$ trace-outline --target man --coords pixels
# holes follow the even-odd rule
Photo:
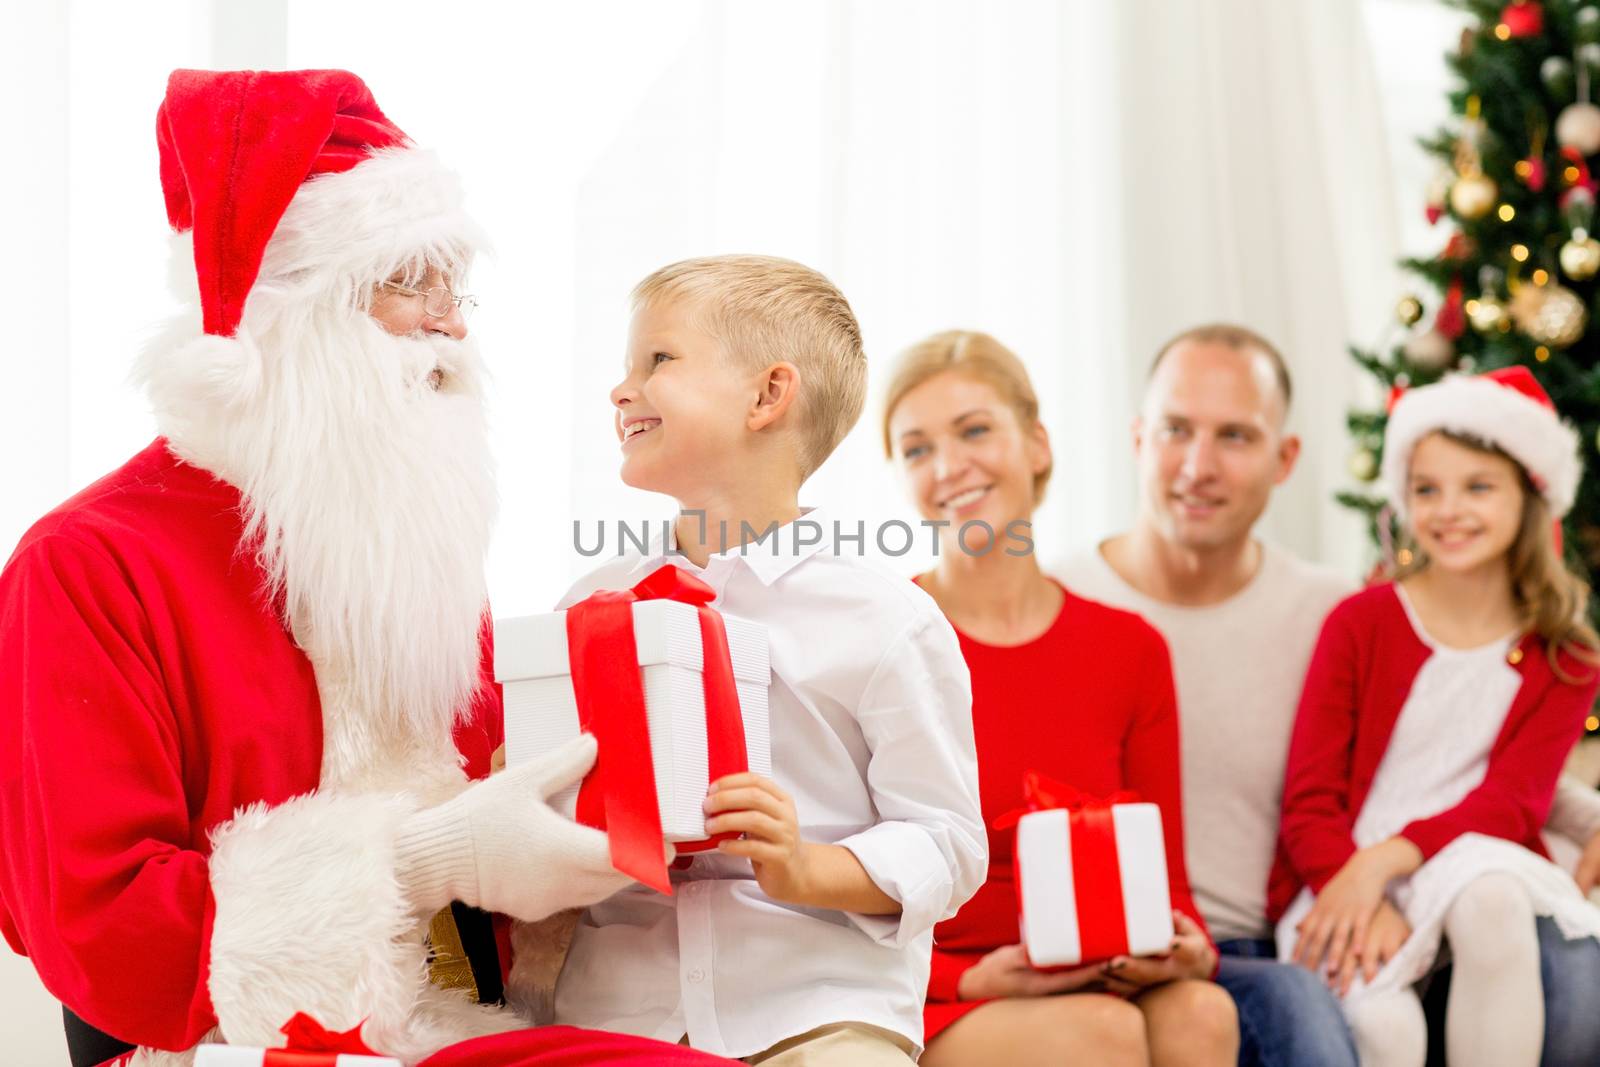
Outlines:
[[[198,1041],[274,1046],[296,1012],[410,1063],[467,1038],[495,1034],[470,1063],[531,1063],[588,1050],[584,1062],[708,1062],[691,1052],[565,1029],[515,1034],[527,1021],[426,982],[428,918],[454,900],[528,921],[603,898],[628,882],[610,869],[605,836],[556,816],[544,799],[585,774],[596,755],[587,737],[533,764],[484,778],[501,737],[500,697],[490,678],[483,565],[493,506],[479,358],[468,338],[457,288],[477,242],[454,178],[386,118],[359,79],[340,70],[278,73],[176,71],[158,117],[162,186],[194,307],[153,344],[138,364],[163,436],[129,462],[50,513],[26,534],[0,579],[0,931],[65,1005],[77,1063],[135,1046],[134,1063],[184,1062]]]
[[[1170,645],[1179,697],[1187,857],[1195,898],[1223,955],[1218,980],[1233,994],[1241,1016],[1241,1063],[1288,1067],[1355,1066],[1357,1056],[1337,1002],[1320,975],[1277,961],[1265,905],[1266,884],[1276,848],[1285,761],[1301,686],[1325,614],[1354,587],[1338,575],[1307,563],[1251,535],[1275,487],[1290,476],[1301,442],[1285,428],[1292,388],[1284,359],[1267,340],[1241,326],[1213,325],[1188,330],[1162,348],[1156,358],[1133,435],[1141,488],[1134,528],[1068,561],[1060,576],[1071,588],[1087,596],[1138,612],[1161,630]],[[1547,973],[1547,1063],[1595,1063],[1600,1027],[1567,1002],[1579,991],[1558,974]],[[1557,815],[1562,828],[1582,826],[1600,805],[1592,790],[1569,784],[1562,791]],[[1547,969],[1570,958],[1553,927],[1541,922]]]

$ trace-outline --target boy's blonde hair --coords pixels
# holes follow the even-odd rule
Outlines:
[[[931,335],[902,352],[893,366],[882,413],[882,442],[886,458],[895,458],[890,432],[890,423],[894,410],[907,393],[940,373],[955,372],[989,385],[1013,411],[1021,428],[1028,433],[1039,423],[1039,403],[1026,368],[1017,356],[992,336],[978,331],[952,330]],[[1049,466],[1033,476],[1034,504],[1041,502],[1053,469]]]
[[[726,255],[687,259],[656,270],[637,285],[630,296],[634,311],[676,299],[694,305],[690,313],[698,327],[719,340],[741,367],[757,369],[779,360],[795,364],[802,384],[797,416],[801,481],[818,469],[855,424],[863,409],[867,386],[866,364],[859,325],[842,292],[820,273],[788,259],[754,255]]]

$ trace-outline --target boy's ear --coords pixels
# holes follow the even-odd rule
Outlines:
[[[748,411],[747,426],[751,431],[758,431],[772,425],[785,414],[798,399],[801,386],[800,374],[795,364],[786,361],[769,365],[757,380],[758,391]]]

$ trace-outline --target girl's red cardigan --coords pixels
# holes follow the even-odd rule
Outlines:
[[[1278,852],[1268,886],[1268,918],[1275,924],[1304,885],[1318,892],[1356,851],[1352,831],[1414,679],[1432,651],[1414,631],[1392,582],[1354,594],[1336,606],[1325,621],[1308,670],[1288,756]],[[1600,672],[1564,654],[1561,671],[1580,682],[1563,682],[1551,669],[1542,638],[1527,634],[1508,655],[1523,681],[1491,750],[1485,780],[1455,806],[1409,824],[1399,832],[1430,858],[1462,833],[1475,832],[1512,840],[1544,856],[1540,836],[1565,759],[1580,736],[1600,682]]]

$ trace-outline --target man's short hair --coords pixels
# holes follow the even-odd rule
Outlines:
[[[687,310],[698,327],[719,340],[739,366],[758,369],[777,361],[789,361],[799,369],[802,386],[797,416],[801,478],[806,479],[824,462],[855,424],[864,406],[867,389],[867,368],[859,325],[843,293],[819,272],[788,259],[753,255],[726,255],[683,260],[655,271],[636,286],[631,297],[634,311],[676,299],[694,305]]]
[[[1244,326],[1228,323],[1211,323],[1190,328],[1171,338],[1159,349],[1151,363],[1147,377],[1153,377],[1168,352],[1182,343],[1219,344],[1241,351],[1255,349],[1268,357],[1287,412],[1292,396],[1291,378],[1286,362],[1280,351],[1262,335]]]

